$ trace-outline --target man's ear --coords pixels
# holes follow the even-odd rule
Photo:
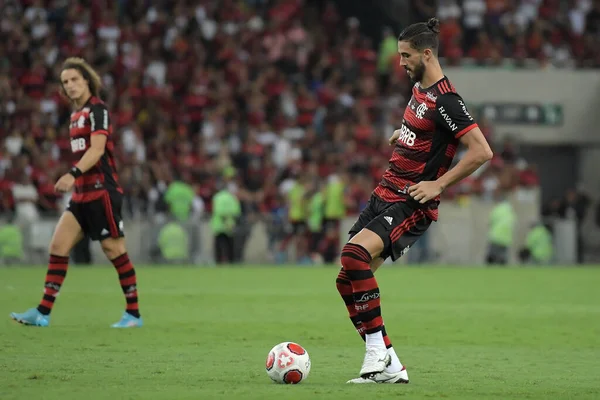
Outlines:
[[[423,51],[423,55],[424,59],[428,61],[432,59],[434,55],[431,49],[428,48]]]

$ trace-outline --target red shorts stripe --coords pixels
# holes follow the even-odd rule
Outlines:
[[[390,236],[392,243],[399,239],[402,235],[407,232],[416,225],[417,222],[424,217],[425,217],[425,213],[420,209],[414,211],[408,219],[407,219],[400,225],[393,230]]]
[[[115,238],[119,238],[119,233],[118,228],[115,221],[110,198],[109,193],[105,192],[102,198],[104,203],[105,211],[105,215],[108,221],[111,237]]]
[[[415,219],[416,213],[417,215],[418,210],[415,210],[415,211],[399,225],[393,229],[390,235],[390,238],[393,244],[399,237],[407,231],[413,226],[414,226]]]

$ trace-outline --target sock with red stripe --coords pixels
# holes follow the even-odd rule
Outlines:
[[[137,318],[140,317],[138,301],[137,282],[135,270],[133,265],[129,259],[128,254],[125,253],[120,256],[112,260],[111,260],[118,274],[121,287],[126,299],[126,312]]]
[[[49,315],[52,310],[55,300],[58,295],[67,273],[69,257],[50,255],[48,268],[45,281],[43,298],[37,308],[39,312],[45,315]]]
[[[349,314],[350,319],[363,341],[366,341],[365,328],[360,320],[355,306],[351,282],[348,278],[346,273],[342,267],[336,279],[336,286],[345,304]],[[398,357],[386,332],[385,325],[383,325],[381,332],[385,346],[388,350],[391,356],[392,360],[391,364],[385,370],[390,373],[395,373],[401,371],[403,366]]]
[[[336,286],[346,306],[350,319],[358,333],[365,342],[366,339],[365,329],[358,316],[358,312],[355,305],[352,287],[352,285],[343,268],[342,268],[339,273],[336,280]],[[392,345],[385,329],[385,325],[383,325],[381,330],[385,346],[389,349]]]
[[[360,245],[352,243],[347,243],[342,250],[341,262],[346,275],[352,286],[354,304],[358,319],[362,324],[366,338],[367,345],[374,344],[385,346],[382,336],[383,322],[381,315],[380,300],[380,293],[378,285],[370,266],[371,258],[370,254],[365,248]],[[373,341],[373,337],[381,340]]]

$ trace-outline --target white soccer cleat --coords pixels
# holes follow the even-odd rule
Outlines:
[[[371,383],[376,384],[377,382],[371,379],[360,377],[359,378],[355,378],[348,381],[345,383],[356,384],[369,384]]]
[[[403,367],[402,370],[396,373],[390,373],[385,371],[378,373],[374,373],[350,380],[346,383],[358,384],[362,384],[375,383],[385,384],[396,383],[405,384],[409,383],[409,378],[405,367]]]
[[[391,356],[385,347],[381,347],[368,346],[367,348],[362,367],[359,374],[362,377],[372,374],[383,372],[387,366],[391,365]]]

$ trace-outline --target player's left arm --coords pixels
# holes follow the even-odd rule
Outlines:
[[[92,105],[89,116],[91,128],[90,146],[85,152],[80,160],[75,164],[67,174],[63,175],[57,182],[55,186],[55,191],[64,193],[70,191],[74,185],[75,179],[89,170],[98,163],[105,152],[107,140],[109,133],[110,120],[107,108],[103,105]]]
[[[462,159],[456,165],[456,166],[437,179],[442,191],[469,176],[485,163],[493,157],[493,153],[488,143],[479,127],[475,127],[460,138],[460,141],[466,146],[467,150]]]
[[[448,93],[438,97],[436,109],[438,126],[441,126],[443,131],[451,134],[466,146],[467,150],[463,157],[456,166],[434,181],[424,181],[410,187],[409,192],[414,199],[424,203],[436,197],[446,189],[470,175],[493,156],[492,150],[480,129],[467,110],[466,106],[460,97],[454,93]]]

